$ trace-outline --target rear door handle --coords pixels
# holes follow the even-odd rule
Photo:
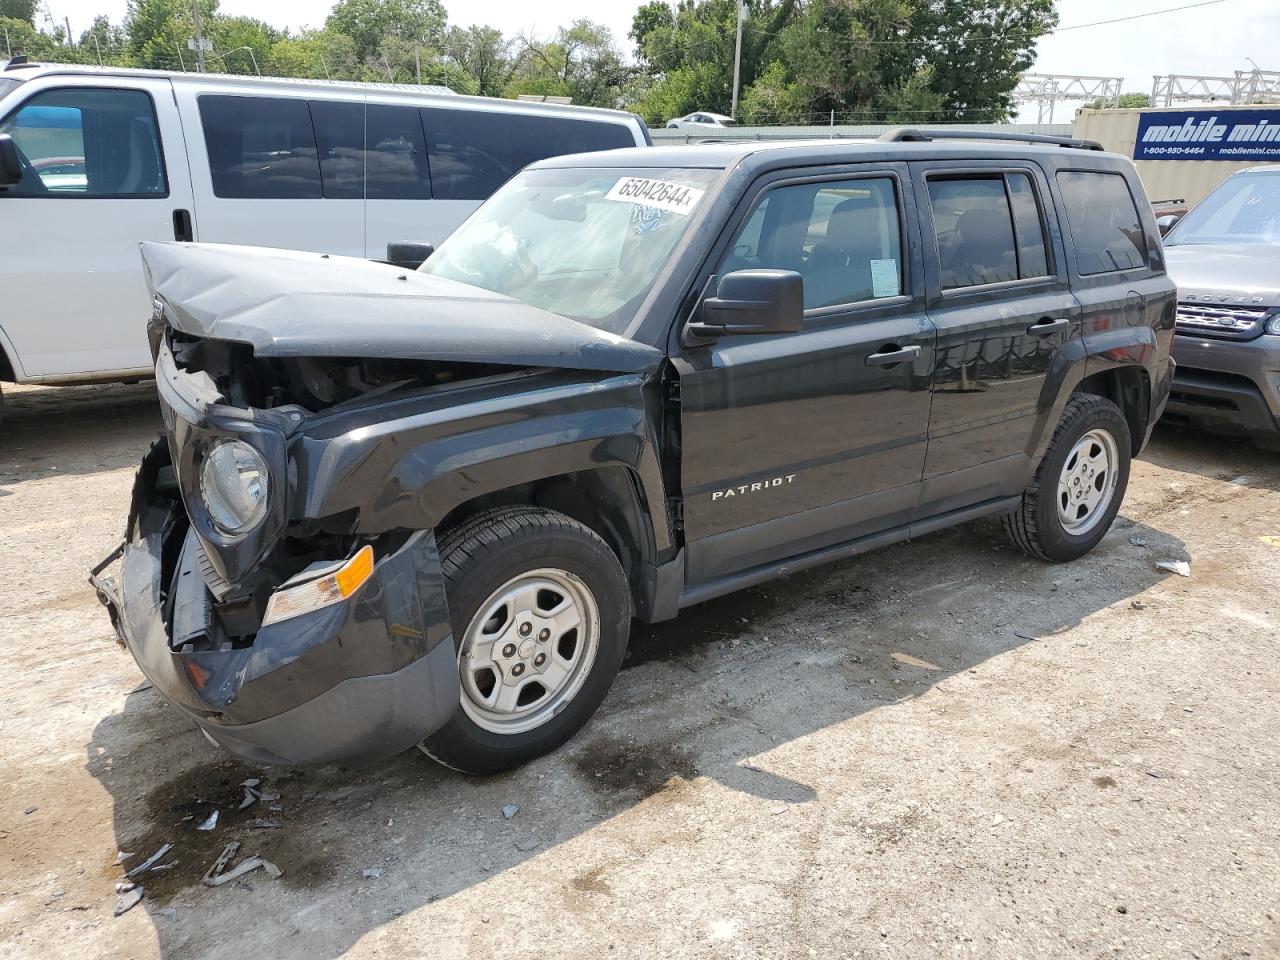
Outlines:
[[[182,208],[173,210],[173,218],[174,240],[179,241],[190,242],[194,240],[192,219],[189,211]]]
[[[1045,336],[1066,331],[1071,326],[1071,320],[1067,318],[1043,318],[1027,328],[1027,334],[1034,336]]]
[[[864,362],[869,366],[890,366],[905,362],[913,361],[920,356],[921,348],[918,344],[900,348],[892,343],[881,348],[880,352],[868,355]]]

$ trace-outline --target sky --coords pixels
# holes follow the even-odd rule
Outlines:
[[[1133,21],[1072,30],[1072,26],[1186,5],[1196,0],[1058,0],[1060,32],[1040,40],[1034,72],[1125,77],[1124,91],[1150,92],[1156,74],[1230,75],[1237,69],[1250,69],[1250,56],[1262,69],[1280,70],[1280,3],[1275,0],[1228,0]],[[539,0],[535,5],[518,0],[443,0],[455,25],[489,24],[509,34],[528,32],[549,37],[556,27],[587,16],[610,27],[626,52],[632,51],[626,35],[639,0]],[[220,0],[221,12],[263,18],[278,27],[295,29],[323,24],[332,0]],[[86,28],[96,14],[105,13],[117,22],[123,19],[128,0],[44,0],[56,21],[68,16],[75,34]],[[1061,103],[1055,120],[1069,122],[1077,104]],[[1023,109],[1020,119],[1036,120],[1035,106]]]

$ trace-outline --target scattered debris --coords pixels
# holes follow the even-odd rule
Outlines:
[[[40,808],[37,806],[28,806],[24,811],[24,815],[30,815],[37,811]]]
[[[523,852],[528,852],[533,850],[540,846],[542,842],[541,838],[534,836],[531,836],[514,841],[514,845],[517,850]]]
[[[133,877],[150,869],[161,860],[166,853],[173,848],[173,843],[166,843],[150,857],[130,870],[126,874],[127,877]]]
[[[217,827],[219,816],[219,811],[215,808],[204,821],[197,825],[196,829],[202,831],[211,831]]]
[[[1014,636],[1020,639],[1032,642],[1037,642],[1039,638],[1035,636],[1015,631]]]
[[[515,803],[506,805],[502,809],[502,814],[505,820],[510,820],[519,812],[519,807]]]
[[[213,877],[220,873],[226,865],[234,857],[240,846],[239,841],[233,841],[225,846],[222,852],[201,880],[206,883]]]
[[[128,883],[127,889],[118,891],[118,895],[113,910],[113,917],[120,917],[135,906],[144,898],[144,887]]]
[[[151,872],[161,872],[170,870],[175,868],[179,865],[179,861],[175,860],[163,864],[159,864],[151,868],[150,867]]]
[[[1145,538],[1137,535],[1129,536],[1129,543],[1138,547],[1146,547],[1149,541]]]
[[[1136,599],[1131,602],[1131,608],[1135,610],[1143,610],[1147,608],[1147,604],[1141,600]]]
[[[244,810],[251,806],[257,801],[258,797],[257,792],[245,786],[243,799],[239,806],[239,810]]]
[[[280,799],[280,794],[277,792],[261,792],[259,798],[264,804],[271,804]]]
[[[374,867],[370,868],[362,869],[362,877],[368,879],[377,879],[381,878],[383,874],[383,870],[378,867]]]
[[[122,864],[127,860],[131,858],[135,855],[133,852],[118,851],[116,861],[117,864]]]
[[[279,819],[256,818],[247,822],[246,826],[251,829],[275,829],[283,827],[283,821]]]
[[[257,778],[250,778],[241,782],[240,786],[247,788],[254,788],[258,787],[261,781]]]
[[[1191,577],[1189,562],[1180,560],[1167,559],[1158,561],[1155,565],[1156,570],[1173,573],[1183,577]]]
[[[231,870],[210,876],[206,876],[202,881],[205,885],[213,887],[219,886],[237,879],[259,868],[265,869],[269,876],[273,879],[280,877],[283,872],[274,864],[258,856],[253,856],[247,858]]]
[[[997,814],[992,818],[991,825],[993,827],[1001,826],[1000,825],[1005,822],[1005,818],[1001,815]]]

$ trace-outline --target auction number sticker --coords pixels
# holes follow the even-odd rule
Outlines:
[[[704,190],[669,181],[639,177],[626,177],[619,180],[605,195],[605,199],[661,209],[685,216],[690,214],[704,195]]]

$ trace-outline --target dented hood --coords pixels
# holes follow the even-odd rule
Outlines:
[[[657,349],[489,291],[442,278],[359,259],[257,247],[211,244],[146,242],[140,248],[151,292],[162,300],[172,325],[189,335],[247,343],[262,357],[362,357],[494,363],[631,373],[650,370],[662,359]]]

